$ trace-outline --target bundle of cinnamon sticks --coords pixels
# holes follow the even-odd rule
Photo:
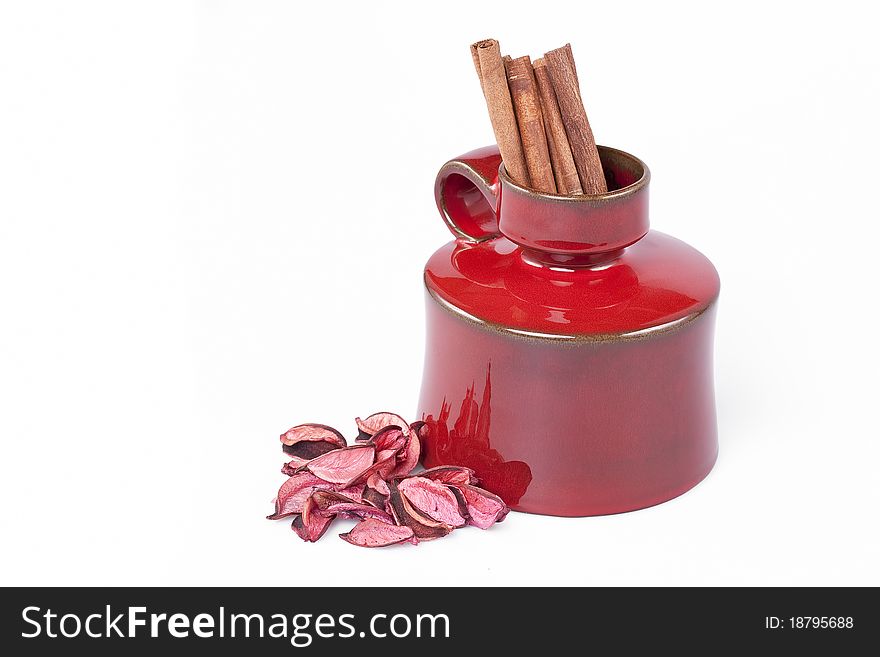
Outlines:
[[[506,170],[515,182],[538,191],[563,195],[592,195],[607,192],[607,186],[593,135],[582,101],[576,68],[570,44],[545,53],[544,57],[532,62],[528,56],[513,58],[501,55],[499,41],[488,39],[472,44],[471,53],[488,107],[491,122]]]

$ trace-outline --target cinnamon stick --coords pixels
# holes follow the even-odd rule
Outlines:
[[[576,66],[573,54],[570,43],[567,43],[566,45],[560,48],[564,53],[570,62],[578,88],[578,90],[580,89]]]
[[[470,48],[471,55],[474,66],[481,85],[481,89],[483,89],[483,78],[480,64],[479,60],[478,49],[478,45],[482,42],[478,42],[471,45]]]
[[[496,139],[505,167],[512,179],[523,185],[531,185],[521,143],[519,131],[510,93],[504,64],[501,57],[499,44],[494,38],[472,44],[471,51],[475,65],[479,65],[478,72]]]
[[[534,60],[533,67],[540,98],[550,156],[557,187],[557,193],[565,195],[581,195],[583,192],[578,175],[554,90],[543,58]]]
[[[541,107],[529,56],[523,56],[506,62],[507,78],[522,144],[526,165],[533,189],[543,192],[556,193],[557,189],[553,174]]]
[[[576,69],[572,58],[569,43],[567,46],[546,52],[544,58],[557,99],[575,164],[584,193],[589,194],[598,194],[607,192],[607,187],[593,134],[584,108],[579,89]]]

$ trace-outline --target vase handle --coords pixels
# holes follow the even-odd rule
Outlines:
[[[497,145],[472,151],[449,161],[441,167],[437,175],[435,185],[435,196],[438,209],[446,225],[457,239],[469,242],[480,242],[500,236],[498,222],[499,179],[498,172],[502,160]]]

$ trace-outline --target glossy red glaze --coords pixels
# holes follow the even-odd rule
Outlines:
[[[641,161],[621,151],[599,146],[610,193],[594,196],[573,197],[536,193],[513,182],[502,169],[497,175],[504,181],[498,202],[499,232],[512,241],[534,252],[533,256],[539,258],[545,253],[557,255],[594,255],[608,253],[633,244],[648,232],[648,194],[649,172]]]
[[[471,466],[486,486],[518,510],[559,515],[590,515],[620,512],[657,504],[683,493],[710,471],[717,453],[712,366],[715,303],[720,284],[713,265],[697,251],[670,236],[647,230],[648,169],[634,157],[611,149],[600,149],[611,190],[607,195],[570,199],[534,193],[516,186],[499,171],[497,149],[481,149],[443,165],[436,186],[440,212],[458,239],[438,250],[427,263],[427,348],[419,412],[428,425],[424,446],[426,467],[448,463]]]

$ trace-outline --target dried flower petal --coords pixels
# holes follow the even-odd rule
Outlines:
[[[416,476],[422,477],[447,484],[453,484],[457,485],[464,484],[476,484],[478,481],[473,470],[469,468],[458,466],[441,465],[419,472]]]
[[[364,489],[362,496],[363,501],[380,509],[386,509],[388,497],[388,495],[382,493],[378,490],[368,485]]]
[[[386,481],[377,474],[375,473],[367,478],[367,487],[372,488],[385,496],[389,496],[390,492]]]
[[[376,448],[375,462],[350,480],[347,485],[363,482],[374,476],[386,480],[398,468],[399,453],[407,443],[409,439],[397,426],[390,426],[381,430],[364,444],[371,444]]]
[[[308,472],[299,472],[290,477],[279,489],[275,502],[275,513],[266,517],[271,520],[275,520],[302,513],[304,504],[311,494],[317,490],[326,490],[332,488],[332,485]]]
[[[405,515],[414,520],[425,527],[437,530],[446,530],[444,534],[448,533],[454,529],[452,525],[436,520],[425,514],[412,504],[406,496],[401,493],[400,498]]]
[[[281,473],[286,475],[291,476],[302,470],[303,466],[307,464],[310,459],[306,459],[295,457],[284,464],[281,469]]]
[[[322,479],[331,483],[346,484],[373,464],[375,449],[372,445],[357,445],[355,446],[336,449],[315,458],[303,467]]]
[[[373,436],[382,429],[389,426],[398,426],[405,434],[409,434],[409,424],[400,416],[396,414],[387,412],[380,412],[369,415],[366,419],[356,418],[355,421],[360,432],[357,440],[364,440]]]
[[[408,442],[408,434],[397,426],[387,426],[372,436],[370,442],[375,445],[377,451],[398,451],[404,448]]]
[[[340,534],[340,538],[354,545],[365,547],[383,547],[401,543],[407,541],[418,542],[411,528],[390,524],[374,519],[366,519],[357,524],[352,530],[347,533]]]
[[[364,483],[350,486],[332,489],[341,494],[357,502],[363,502],[362,498],[365,488]]]
[[[472,469],[445,464],[410,476],[420,460],[423,440],[430,427],[424,422],[407,423],[397,414],[383,412],[371,415],[366,420],[356,419],[360,433],[355,444],[349,447],[340,433],[326,425],[312,424],[297,425],[280,437],[290,458],[281,471],[290,476],[279,490],[271,520],[293,516],[292,529],[305,541],[316,541],[324,534],[335,518],[359,518],[360,522],[349,532],[339,535],[348,542],[368,548],[438,538],[467,523],[485,528],[503,519],[509,509],[500,498],[475,486],[477,479]],[[468,417],[462,421],[470,425],[474,418]]]
[[[389,450],[376,454],[376,462],[358,474],[345,484],[350,487],[356,483],[364,482],[374,476],[384,480],[395,466],[397,452]]]
[[[419,436],[416,432],[411,432],[406,445],[404,449],[398,453],[398,461],[397,465],[392,471],[388,473],[387,478],[399,477],[409,474],[418,464],[421,453],[421,444]]]
[[[459,503],[452,491],[441,483],[418,476],[414,476],[401,480],[398,484],[399,490],[416,509],[433,520],[447,524],[453,527],[462,527],[467,519],[459,512]]]
[[[335,429],[326,425],[313,423],[305,423],[293,427],[281,435],[281,442],[286,445],[292,445],[302,441],[313,442],[320,441],[333,443],[340,447],[346,447],[346,441],[343,435]]]
[[[293,427],[281,435],[282,448],[289,456],[307,460],[312,459],[329,451],[346,446],[345,438],[336,430],[331,427],[321,424],[307,423]]]
[[[457,501],[460,515],[466,519],[466,524],[472,524],[470,515],[468,509],[467,502],[459,486],[447,484],[447,486],[454,495]]]
[[[328,491],[316,491],[310,499],[313,506],[312,513],[316,512],[326,516],[343,515],[347,517],[372,518],[393,524],[393,519],[391,515],[383,510],[367,504],[353,500],[339,493]]]
[[[315,542],[321,538],[335,518],[333,515],[325,516],[318,511],[313,497],[309,497],[305,504],[302,515],[295,516],[292,523],[292,529],[296,532],[299,537],[308,542]]]
[[[406,497],[402,495],[397,486],[396,482],[392,481],[388,483],[390,493],[389,504],[397,524],[406,526],[411,528],[418,539],[429,540],[442,537],[454,530],[452,526],[441,522],[435,521],[423,515],[409,503]]]
[[[497,496],[485,490],[469,485],[461,485],[456,487],[462,493],[467,507],[467,511],[470,518],[468,524],[476,526],[482,529],[486,529],[495,523],[503,521],[509,510],[506,504]]]

